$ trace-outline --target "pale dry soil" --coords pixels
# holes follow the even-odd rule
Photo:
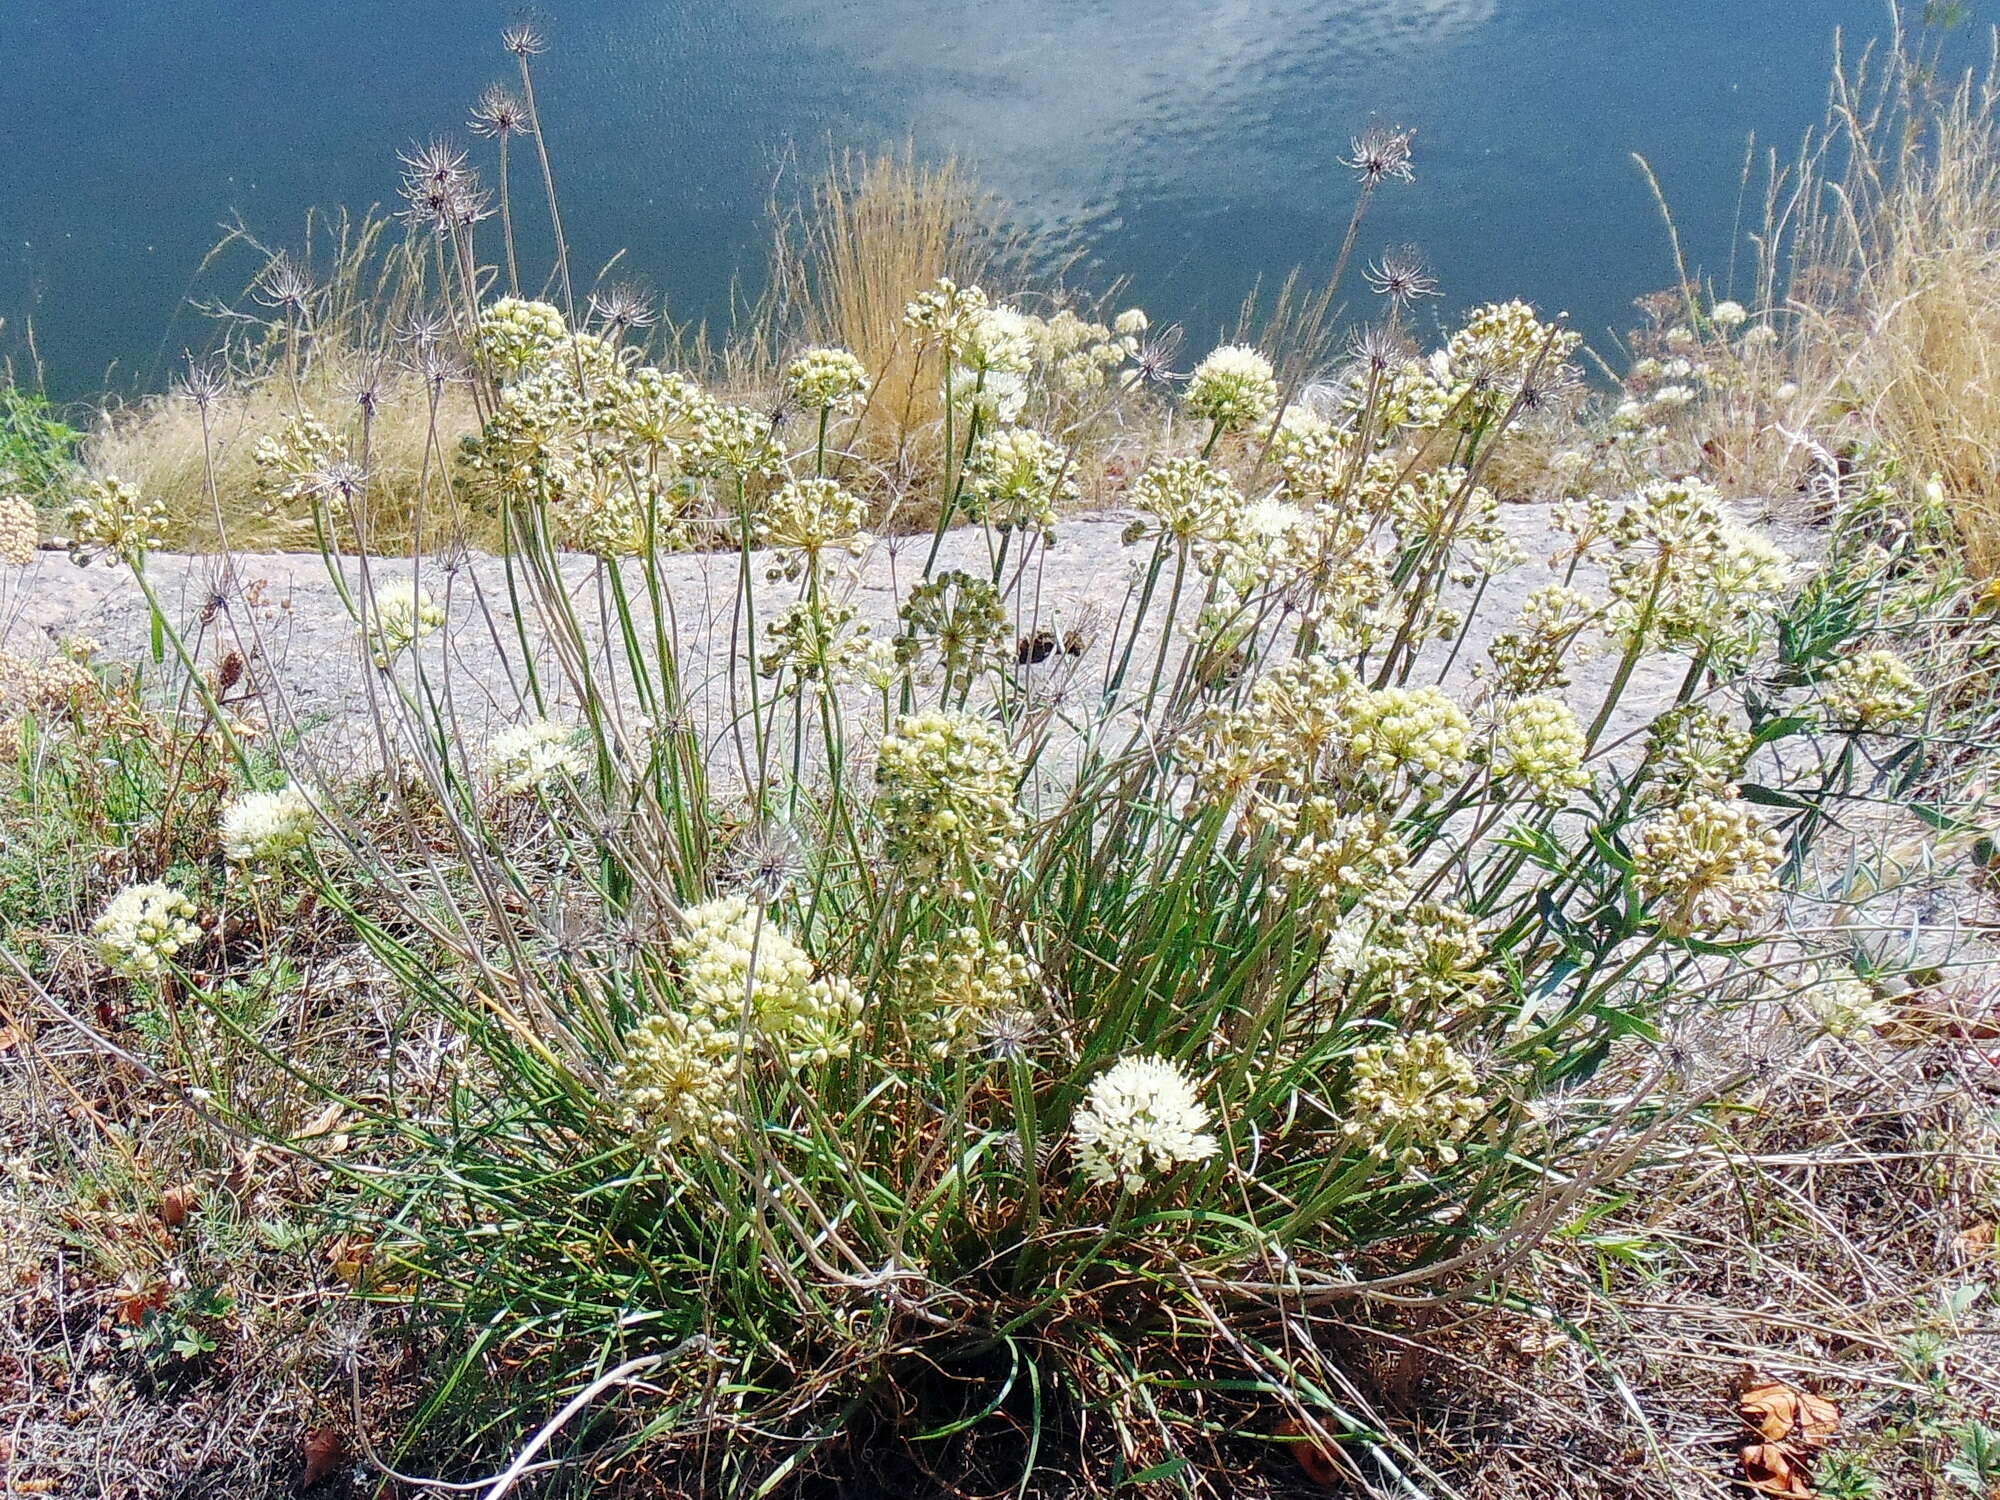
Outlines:
[[[234,649],[248,666],[234,700],[255,699],[280,740],[303,738],[330,772],[375,759],[389,698],[348,606],[318,554],[156,555],[146,562],[149,581],[207,667]],[[397,664],[406,680],[420,667],[464,736],[481,739],[499,722],[523,717],[531,660],[555,713],[570,696],[533,615],[516,630],[515,590],[526,591],[499,557],[468,553],[455,560],[426,559],[413,571],[450,616],[447,627]],[[1150,549],[1121,542],[1129,514],[1109,512],[1063,521],[1052,547],[1036,545],[1026,563],[1017,540],[1003,567],[1013,625],[1022,638],[1045,630],[1091,643],[1083,659],[1062,665],[1072,692],[1095,699],[1111,667],[1109,649]],[[67,637],[90,636],[113,661],[145,661],[156,652],[146,600],[122,565],[102,560],[82,567],[50,550],[28,571],[11,599],[0,595],[0,648],[31,655]],[[733,702],[725,686],[730,660],[747,658],[748,638],[732,624],[742,558],[734,551],[667,556],[659,564],[690,705],[715,746],[747,709],[747,674],[741,674]],[[1532,590],[1559,578],[1544,562],[1561,542],[1544,503],[1506,506],[1502,516],[1531,561],[1490,581],[1455,657],[1438,645],[1411,680],[1464,684]],[[895,604],[922,575],[929,535],[878,540],[838,588],[877,637],[895,634]],[[574,554],[561,564],[576,616],[593,643],[615,621],[602,563]],[[1642,722],[1678,686],[1682,664],[1659,658],[1643,663],[1613,722],[1614,734]],[[980,528],[947,532],[934,568],[991,576],[995,539]],[[410,559],[345,557],[337,561],[349,597],[412,577]],[[758,553],[751,564],[761,630],[799,595],[797,583],[765,578],[769,558]],[[1140,686],[1156,652],[1171,579],[1163,577],[1126,686]],[[1601,654],[1580,664],[1571,696],[1581,709],[1597,703],[1615,664]],[[1817,550],[1813,532],[1756,515],[1797,555]],[[650,643],[646,593],[635,566],[627,565],[628,594]],[[1589,590],[1601,577],[1586,567],[1575,581]],[[1457,589],[1451,602],[1472,606],[1471,590]]]

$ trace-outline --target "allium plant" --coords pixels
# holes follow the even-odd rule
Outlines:
[[[819,417],[803,435],[570,325],[553,305],[500,300],[478,316],[468,358],[493,385],[484,428],[457,459],[506,521],[505,595],[475,597],[480,638],[512,646],[523,723],[484,741],[456,733],[447,612],[418,580],[377,582],[355,609],[413,848],[326,799],[330,837],[284,842],[323,902],[347,913],[457,1059],[443,1087],[394,1072],[344,1108],[377,1157],[345,1178],[381,1298],[401,1300],[451,1351],[405,1445],[475,1463],[564,1409],[593,1408],[592,1449],[647,1447],[685,1486],[767,1492],[865,1434],[895,1437],[935,1472],[993,1472],[1030,1493],[1039,1463],[1096,1485],[1206,1460],[1231,1427],[1267,1432],[1279,1416],[1400,1465],[1320,1327],[1395,1301],[1493,1292],[1541,1237],[1579,1215],[1686,1108],[1652,1042],[1686,1017],[1766,993],[1775,970],[1820,959],[1809,925],[1777,933],[1834,803],[1884,792],[1856,771],[1923,715],[1919,678],[1884,646],[1836,666],[1889,618],[1853,605],[1894,573],[1847,557],[1832,584],[1808,577],[1696,479],[1657,478],[1620,503],[1582,495],[1564,516],[1559,582],[1481,634],[1492,577],[1521,561],[1483,476],[1533,391],[1554,383],[1576,340],[1517,302],[1480,309],[1429,358],[1366,359],[1326,405],[1290,409],[1264,355],[1232,345],[1203,360],[1180,400],[1134,389],[1167,437],[1129,487],[1131,584],[1116,624],[1055,684],[1030,672],[1041,571],[1081,454],[1027,423],[1133,356],[1142,317],[1108,328],[1033,318],[947,282],[910,296],[908,334],[940,350],[941,489],[928,558],[898,568],[894,641],[854,621],[866,510],[845,487],[840,423],[873,382],[842,350],[806,350],[785,377]],[[704,542],[733,549],[734,596],[712,627],[678,613],[665,552]],[[87,497],[90,540],[139,562],[144,504],[111,488]],[[991,566],[941,567],[943,528],[970,516]],[[182,931],[144,947],[166,967]],[[300,749],[297,784],[328,784]]]

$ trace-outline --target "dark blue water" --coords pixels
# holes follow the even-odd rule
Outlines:
[[[1024,219],[1092,248],[1082,282],[1130,277],[1133,298],[1205,339],[1258,277],[1330,260],[1355,190],[1336,158],[1371,119],[1418,130],[1417,183],[1386,187],[1362,239],[1363,259],[1408,241],[1424,249],[1447,295],[1435,312],[1515,293],[1571,314],[1593,339],[1631,325],[1630,299],[1672,280],[1667,240],[1631,152],[1650,159],[1672,198],[1693,258],[1723,277],[1748,135],[1789,147],[1821,113],[1836,27],[1871,36],[1885,28],[1883,0],[661,0],[555,0],[542,15],[553,49],[537,61],[544,113],[580,272],[626,250],[621,273],[644,276],[680,318],[724,315],[732,276],[758,273],[774,173],[791,146],[810,163],[831,143],[960,151]],[[274,244],[297,238],[308,207],[391,200],[398,148],[440,131],[464,136],[465,109],[485,83],[512,75],[496,36],[514,10],[476,0],[45,0],[0,7],[0,346],[20,363],[29,326],[54,392],[158,386],[182,347],[212,338],[186,299],[239,288],[252,263],[243,252],[195,277],[224,220],[239,215]]]

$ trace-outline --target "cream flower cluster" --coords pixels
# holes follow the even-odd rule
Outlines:
[[[783,555],[772,567],[769,576],[794,578],[819,565],[823,554],[837,550],[858,557],[865,551],[869,538],[862,529],[867,517],[867,502],[826,477],[788,481],[770,496],[754,524],[758,544],[780,550]]]
[[[1184,397],[1184,407],[1191,417],[1213,423],[1225,431],[1240,431],[1268,421],[1276,413],[1281,394],[1271,362],[1251,346],[1227,344],[1212,351],[1191,373]]]
[[[1298,903],[1311,920],[1323,926],[1333,924],[1347,907],[1357,902],[1373,906],[1390,904],[1406,898],[1402,877],[1409,855],[1386,820],[1374,812],[1346,813],[1334,799],[1316,794],[1297,801],[1258,798],[1249,811],[1251,827],[1272,829],[1279,850],[1272,899]]]
[[[0,562],[24,568],[34,560],[38,551],[39,531],[34,506],[25,497],[17,495],[0,495]]]
[[[481,313],[475,330],[474,351],[481,364],[501,377],[510,379],[545,362],[569,334],[562,312],[550,303],[507,296],[496,301]]]
[[[119,478],[108,476],[84,480],[78,487],[68,515],[74,532],[72,550],[79,560],[95,549],[134,563],[163,545],[172,519],[164,503],[145,499],[136,487]]]
[[[747,1071],[760,1056],[787,1073],[849,1054],[860,1023],[863,999],[850,981],[838,976],[815,977],[811,958],[773,919],[741,895],[722,897],[687,909],[684,932],[672,944],[680,973],[680,1004],[649,1015],[625,1037],[625,1059],[610,1080],[622,1126],[648,1142],[728,1140],[741,1128],[737,1105]]]
[[[247,792],[232,801],[221,814],[220,829],[225,857],[239,863],[276,863],[306,846],[315,825],[315,811],[305,792],[293,784],[276,790]]]
[[[272,517],[288,506],[325,495],[324,476],[343,455],[343,447],[330,428],[310,414],[298,413],[288,417],[279,432],[260,438],[252,454],[256,475],[253,486],[264,514]]]
[[[1413,787],[1450,781],[1460,775],[1470,747],[1471,725],[1466,715],[1443,691],[1435,687],[1409,688],[1393,687],[1354,693],[1345,707],[1344,741],[1338,751],[1346,769],[1381,782],[1402,774]]]
[[[1253,683],[1248,703],[1239,709],[1214,708],[1205,716],[1188,755],[1202,793],[1223,805],[1234,805],[1249,788],[1270,777],[1302,791],[1312,784],[1329,747],[1346,734],[1346,706],[1359,689],[1351,668],[1317,656],[1287,659]]]
[[[1776,607],[1792,577],[1791,561],[1780,548],[1727,515],[1716,492],[1697,480],[1661,481],[1642,487],[1610,527],[1609,587],[1613,598],[1610,627],[1626,641],[1735,658],[1753,647],[1758,620]]]
[[[1447,547],[1462,566],[1476,559],[1492,564],[1477,571],[1498,572],[1523,560],[1524,555],[1500,522],[1500,501],[1490,489],[1472,483],[1472,478],[1464,469],[1448,466],[1430,470],[1392,488],[1386,505],[1399,542],[1404,549],[1422,545]]]
[[[376,586],[373,597],[374,659],[379,667],[386,669],[403,650],[441,629],[447,621],[445,612],[426,591],[413,581],[393,581]]]
[[[1012,306],[988,307],[969,320],[957,348],[958,358],[968,376],[1022,376],[1032,368],[1037,354],[1037,321]]]
[[[1801,998],[1807,1011],[1824,1034],[1835,1039],[1846,1039],[1860,1036],[1884,1025],[1893,1019],[1893,1010],[1868,984],[1850,972],[1822,980],[1805,990]]]
[[[174,956],[200,939],[194,904],[180,889],[157,881],[129,885],[116,892],[91,927],[102,959],[107,965],[130,978],[156,978]]]
[[[1475,307],[1448,341],[1443,354],[1453,382],[1485,381],[1494,385],[1507,400],[1538,366],[1544,374],[1553,374],[1583,342],[1577,333],[1540,320],[1531,304],[1516,300]]]
[[[1870,650],[1840,661],[1828,675],[1820,693],[1829,718],[1839,725],[1871,731],[1884,731],[1921,718],[1928,698],[1913,669],[1904,659],[1889,650]]]
[[[776,439],[769,414],[748,407],[723,405],[707,410],[688,450],[689,465],[694,471],[714,477],[739,478],[768,477],[782,472],[785,454]]]
[[[1076,501],[1079,488],[1069,473],[1069,457],[1063,448],[1039,432],[1026,427],[1003,427],[983,435],[974,445],[965,464],[965,509],[973,519],[983,520],[1003,531],[1020,528],[1052,534],[1061,507]]]
[[[1573,710],[1559,698],[1543,696],[1512,700],[1501,708],[1494,735],[1491,768],[1496,780],[1521,782],[1536,800],[1553,804],[1565,801],[1569,792],[1588,784],[1590,777],[1581,765],[1588,746]]]
[[[904,324],[923,341],[943,343],[948,355],[954,354],[983,319],[989,307],[985,293],[978,287],[961,287],[949,278],[940,278],[934,286],[919,294],[905,305]]]
[[[1430,1164],[1449,1166],[1459,1160],[1459,1146],[1486,1113],[1487,1104],[1478,1091],[1478,1077],[1468,1062],[1442,1033],[1423,1032],[1364,1047],[1355,1052],[1344,1133],[1379,1161],[1390,1163],[1407,1176]]]
[[[1488,943],[1474,916],[1442,902],[1423,902],[1407,908],[1399,904],[1384,913],[1370,935],[1362,971],[1406,1015],[1455,1008],[1493,993],[1502,986],[1502,977],[1488,960]]]
[[[1011,423],[1026,403],[1029,377],[1039,370],[1045,387],[1052,392],[1083,392],[1104,386],[1108,373],[1135,354],[1147,320],[1136,308],[1120,315],[1114,329],[1081,317],[1065,308],[1044,319],[1010,306],[994,306],[978,287],[960,287],[947,277],[906,304],[905,324],[921,342],[941,344],[949,360],[954,404],[989,418]]]
[[[1638,828],[1632,852],[1637,888],[1665,931],[1678,936],[1711,934],[1753,927],[1768,914],[1778,895],[1777,871],[1783,859],[1783,844],[1775,833],[1758,822],[1745,804],[1699,795],[1661,812]]]
[[[663,512],[669,519],[667,536],[673,539],[672,506],[664,505],[659,486],[647,475],[634,470],[614,451],[586,446],[557,457],[549,467],[550,512],[557,546],[605,558],[640,556],[648,550],[649,530]]]
[[[912,588],[899,610],[900,630],[895,644],[905,666],[916,667],[929,652],[943,668],[947,685],[967,682],[986,666],[996,663],[1004,655],[1008,621],[1006,605],[997,586],[987,579],[956,569],[939,573]]]
[[[585,777],[590,761],[571,727],[543,717],[499,730],[487,743],[482,758],[482,768],[500,796],[519,796]]]
[[[1078,1170],[1094,1185],[1116,1184],[1124,1190],[1136,1193],[1180,1164],[1206,1160],[1218,1154],[1218,1142],[1208,1131],[1212,1115],[1179,1063],[1155,1055],[1122,1058],[1093,1079],[1070,1124]]]
[[[843,348],[812,348],[803,352],[790,363],[784,376],[787,395],[809,410],[842,413],[858,410],[865,402],[870,385],[867,369],[858,356]]]
[[[1051,384],[1060,391],[1083,392],[1103,387],[1110,372],[1138,352],[1138,336],[1144,333],[1148,322],[1142,310],[1129,309],[1119,315],[1112,327],[1083,319],[1065,308],[1045,320],[1036,319],[1037,359],[1046,367]]]
[[[1173,458],[1150,468],[1131,486],[1130,501],[1145,517],[1127,526],[1123,539],[1129,545],[1146,538],[1159,537],[1181,544],[1206,543],[1219,548],[1234,538],[1245,504],[1244,497],[1229,476],[1200,458]]]
[[[915,1011],[914,1028],[937,1057],[962,1055],[976,1044],[994,1018],[1028,1010],[1027,996],[1039,973],[1033,961],[1004,941],[986,936],[969,924],[948,931],[934,943],[900,960],[897,973],[908,1001]]]
[[[890,639],[869,637],[851,655],[849,662],[856,680],[875,690],[887,694],[901,682],[905,675],[905,667],[895,641]]]
[[[987,872],[1011,870],[1019,861],[1018,839],[1026,826],[1014,803],[1021,767],[1000,730],[990,722],[961,713],[935,711],[904,716],[881,742],[877,768],[877,810],[884,826],[888,851],[916,878],[942,877],[955,885]]]
[[[0,651],[0,705],[18,704],[28,709],[62,711],[75,705],[85,693],[96,687],[98,681],[85,660],[88,654],[67,651],[30,659]]]
[[[1281,479],[1283,492],[1298,505],[1309,508],[1343,499],[1354,499],[1358,490],[1364,496],[1361,508],[1368,508],[1365,496],[1386,493],[1397,480],[1400,467],[1390,455],[1372,452],[1363,466],[1360,439],[1350,427],[1337,424],[1301,404],[1288,408],[1275,433],[1271,453]]]
[[[1581,633],[1598,617],[1596,603],[1580,591],[1560,584],[1538,586],[1526,599],[1514,628],[1496,635],[1489,647],[1493,683],[1506,695],[1532,695],[1569,685],[1568,665]]]
[[[823,598],[807,598],[790,605],[768,626],[768,649],[758,662],[763,676],[774,677],[789,669],[800,681],[838,685],[852,678],[870,646],[867,624],[853,626],[856,610],[852,605]]]
[[[1647,739],[1648,777],[1658,785],[1666,800],[1678,800],[1693,794],[1733,799],[1739,777],[1754,747],[1750,733],[1735,726],[1723,712],[1705,705],[1688,704],[1661,713],[1649,727]]]

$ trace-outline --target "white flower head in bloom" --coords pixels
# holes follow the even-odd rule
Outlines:
[[[1862,980],[1851,974],[1825,980],[1807,990],[1803,997],[1807,1010],[1825,1035],[1838,1039],[1859,1037],[1889,1022],[1894,1016],[1892,1009]]]
[[[314,825],[314,812],[308,796],[298,787],[289,785],[276,791],[253,791],[236,798],[223,811],[220,828],[226,858],[239,863],[279,861],[305,846]]]
[[[582,748],[574,742],[573,731],[567,726],[548,719],[539,719],[500,730],[487,744],[482,764],[502,796],[516,796],[545,787],[561,778],[579,779],[587,772],[589,762]]]
[[[840,348],[811,348],[792,361],[786,372],[786,391],[808,409],[841,412],[857,411],[865,402],[870,383],[866,365],[850,351]]]
[[[1071,1123],[1078,1167],[1093,1184],[1116,1183],[1128,1191],[1142,1190],[1151,1175],[1164,1175],[1177,1164],[1208,1159],[1219,1150],[1215,1136],[1206,1132],[1212,1115],[1178,1064],[1152,1055],[1121,1058],[1093,1081]]]
[[[119,972],[133,978],[157,976],[174,955],[200,938],[194,920],[198,912],[190,899],[178,888],[157,882],[128,885],[115,894],[92,926],[103,962]]]
[[[446,614],[428,592],[412,581],[385,583],[374,590],[374,655],[377,665],[385,669],[404,648],[434,633],[446,623]]]
[[[1228,345],[1217,348],[1199,364],[1190,377],[1185,398],[1186,409],[1194,417],[1219,424],[1224,430],[1239,431],[1268,420],[1278,408],[1279,390],[1271,362],[1253,348],[1243,345]]]

